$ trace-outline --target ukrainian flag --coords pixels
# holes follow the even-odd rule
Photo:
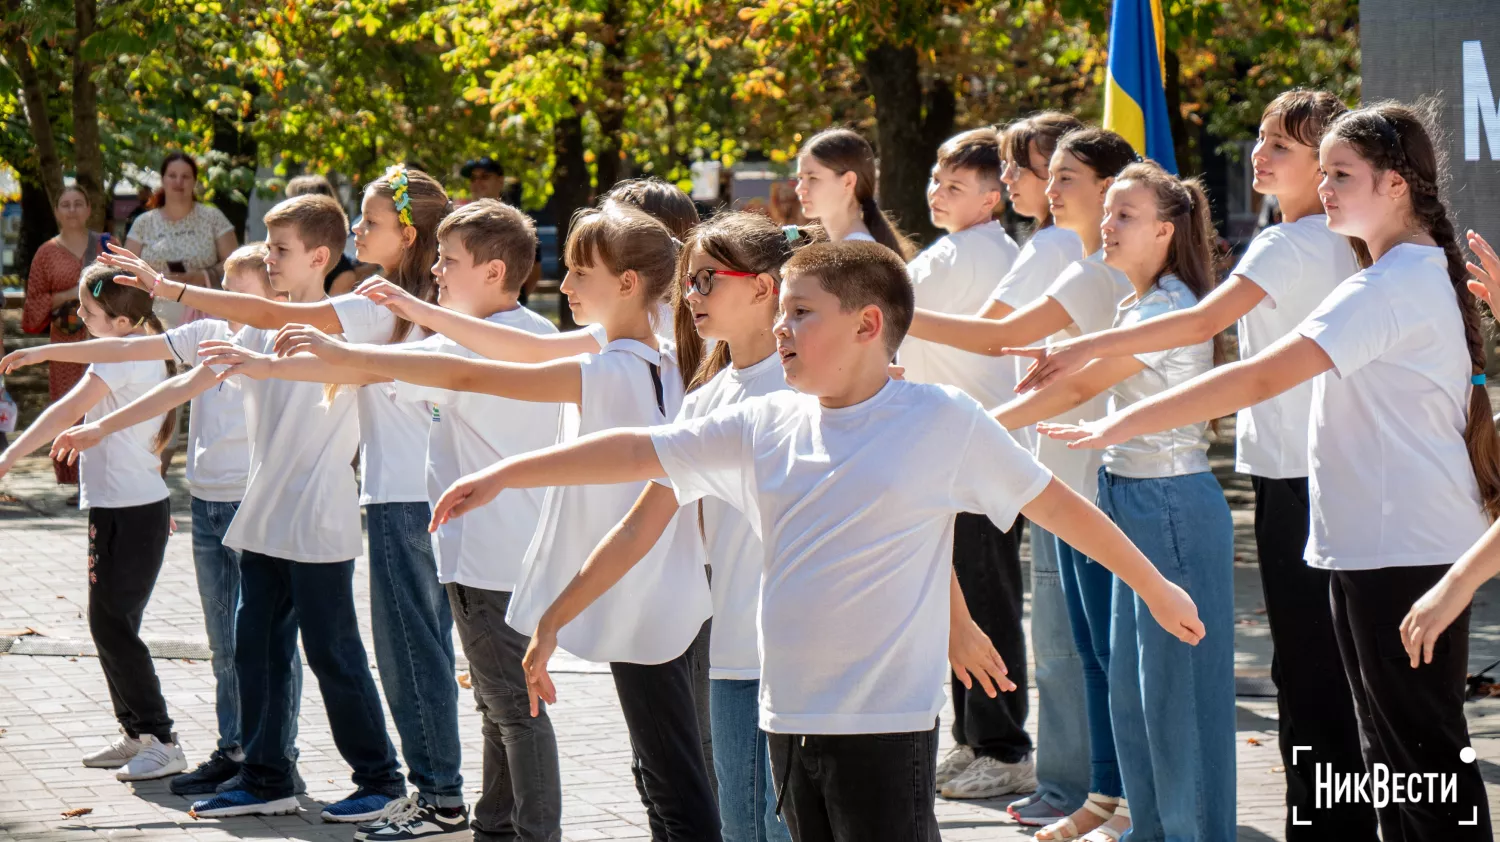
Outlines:
[[[1128,140],[1137,151],[1154,160],[1171,173],[1177,172],[1165,91],[1164,59],[1165,31],[1161,0],[1114,0],[1110,31],[1107,80],[1104,114],[1104,127],[1116,132]]]

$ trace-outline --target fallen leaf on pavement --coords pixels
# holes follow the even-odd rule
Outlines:
[[[1267,771],[1271,774],[1281,774],[1285,772],[1285,766],[1274,766]]]
[[[467,672],[457,674],[457,681],[460,686],[465,689],[472,689],[471,684],[472,684],[470,674]]]
[[[61,812],[62,817],[72,818],[87,815],[93,812],[93,808],[89,807],[84,807],[66,810]]]
[[[1262,744],[1257,738],[1253,737],[1249,737],[1246,741],[1248,745],[1254,746],[1258,746]]]

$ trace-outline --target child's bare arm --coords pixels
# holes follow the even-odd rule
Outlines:
[[[145,336],[99,338],[75,342],[53,343],[32,348],[13,351],[0,360],[0,375],[7,374],[21,367],[44,362],[61,362],[83,364],[102,362],[169,360],[174,357],[165,337],[161,335]]]

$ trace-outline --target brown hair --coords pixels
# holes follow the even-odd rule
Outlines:
[[[1262,121],[1273,117],[1280,117],[1282,131],[1298,143],[1310,147],[1316,152],[1324,135],[1333,122],[1348,110],[1346,105],[1334,95],[1324,91],[1300,89],[1285,90],[1263,109]]]
[[[1337,119],[1328,134],[1349,146],[1378,172],[1394,171],[1407,182],[1412,220],[1430,235],[1443,252],[1462,321],[1474,376],[1484,373],[1486,359],[1480,312],[1475,297],[1466,284],[1469,278],[1454,227],[1441,193],[1445,174],[1445,161],[1434,137],[1432,111],[1437,106],[1429,101],[1416,108],[1388,101],[1352,111]],[[1488,393],[1482,385],[1472,386],[1464,438],[1486,512],[1492,520],[1500,515],[1500,446]]]
[[[434,304],[438,293],[431,272],[437,253],[437,228],[452,208],[449,198],[440,183],[421,170],[398,165],[388,169],[384,175],[370,184],[364,192],[395,203],[395,188],[391,181],[404,173],[407,181],[406,189],[412,225],[417,235],[412,245],[404,250],[398,267],[382,267],[390,272],[386,278],[414,296]],[[411,323],[398,317],[393,330],[392,342],[402,341],[410,331]]]
[[[1056,111],[1044,111],[1012,122],[1004,129],[1001,139],[1001,154],[1004,161],[1012,161],[1043,179],[1047,179],[1047,173],[1037,173],[1031,169],[1030,150],[1033,142],[1045,160],[1050,161],[1059,140],[1068,133],[1085,128],[1087,124],[1072,115]],[[1049,209],[1044,217],[1036,220],[1037,229],[1051,226],[1053,222]]]
[[[198,177],[199,170],[196,160],[184,152],[180,151],[173,151],[165,156],[159,168],[159,174],[164,181],[165,175],[171,164],[180,161],[185,162],[190,168],[195,179]],[[165,188],[164,183],[153,191],[145,206],[148,210],[161,207],[165,201]]]
[[[305,174],[294,177],[287,182],[285,192],[287,198],[310,194],[318,194],[336,198],[338,197],[332,185],[326,177],[316,174]]]
[[[692,200],[682,189],[659,178],[649,177],[628,180],[618,183],[603,197],[603,201],[613,201],[636,207],[663,224],[676,239],[683,240],[700,221],[698,209]]]
[[[451,213],[439,224],[436,235],[439,240],[451,236],[457,236],[476,264],[499,259],[506,267],[504,286],[506,292],[518,292],[534,265],[538,239],[533,221],[518,209],[494,199],[480,199],[464,205]]]
[[[256,271],[262,283],[269,286],[269,278],[264,260],[268,253],[267,245],[263,242],[253,242],[236,248],[224,261],[224,268],[225,276],[244,270]]]
[[[914,292],[904,263],[891,250],[869,242],[844,241],[836,243],[815,243],[796,252],[782,268],[784,277],[807,274],[818,277],[821,288],[838,298],[842,310],[849,312],[869,305],[878,306],[884,317],[883,337],[888,355],[894,355],[910,327],[915,309]]]
[[[875,196],[877,172],[874,150],[864,137],[850,129],[836,128],[820,132],[805,143],[798,156],[808,156],[840,175],[853,171],[856,175],[854,197],[860,209],[863,223],[875,241],[905,259],[914,256],[916,249],[881,209]]]
[[[338,202],[330,197],[319,194],[305,194],[282,201],[270,209],[263,219],[267,228],[280,227],[290,228],[306,249],[313,250],[322,247],[329,250],[329,270],[343,249],[348,233],[348,220]]]
[[[84,200],[86,205],[91,206],[91,202],[85,190],[77,182],[65,186],[58,194],[54,203],[54,209],[61,203],[62,197],[71,192],[77,192]]]
[[[1066,152],[1088,167],[1100,178],[1117,177],[1128,165],[1141,161],[1140,157],[1126,139],[1111,130],[1089,127],[1070,132],[1057,141],[1054,151]]]
[[[937,165],[944,167],[973,171],[984,185],[996,190],[1000,189],[1000,176],[1002,163],[1000,151],[1001,143],[1000,133],[992,127],[983,127],[958,134],[944,142],[937,152]]]
[[[564,251],[566,265],[590,268],[600,262],[615,275],[634,270],[639,277],[644,293],[641,304],[648,316],[655,319],[655,303],[665,300],[674,278],[679,244],[662,223],[631,205],[608,201],[602,208],[581,208],[573,217]]]
[[[676,274],[679,279],[687,277],[693,252],[697,249],[732,270],[769,275],[779,283],[782,265],[797,251],[810,243],[827,239],[820,227],[812,226],[782,228],[761,213],[737,211],[717,214],[690,232],[679,256]],[[706,383],[732,363],[729,345],[721,340],[705,358],[703,341],[696,332],[691,311],[685,300],[683,284],[677,283],[672,286],[677,358],[686,389],[691,391]]]
[[[152,310],[153,301],[151,295],[136,287],[114,283],[113,279],[119,270],[96,261],[86,266],[80,274],[79,285],[80,300],[87,299],[95,301],[109,319],[123,317],[146,330],[149,335],[160,335],[165,332],[162,324]],[[167,444],[176,428],[177,409],[173,407],[164,417],[152,444],[152,452],[160,452]],[[169,360],[164,362],[167,377],[175,376],[177,372],[175,364]]]

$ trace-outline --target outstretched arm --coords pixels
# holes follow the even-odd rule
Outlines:
[[[1119,443],[1143,434],[1180,427],[1222,417],[1276,396],[1332,368],[1333,364],[1327,353],[1312,339],[1293,333],[1253,358],[1222,366],[1134,405],[1124,411],[1084,425],[1040,425],[1038,430],[1055,438],[1071,442],[1070,447],[1096,449]]]
[[[106,436],[161,416],[209,389],[221,385],[214,372],[201,364],[164,381],[130,403],[93,422],[72,427],[57,437],[53,444],[51,455],[53,459],[73,464],[82,452],[95,446]]]
[[[916,310],[908,335],[916,338],[951,346],[974,353],[995,356],[1001,355],[1010,347],[1031,345],[1065,328],[1073,322],[1065,308],[1052,297],[1044,297],[998,321],[982,317],[944,314],[922,309]]]
[[[64,431],[110,393],[110,387],[98,374],[89,373],[61,399],[47,408],[0,456],[0,478],[8,473],[19,459],[37,449]]]
[[[1167,580],[1109,518],[1062,482],[1054,478],[1043,491],[1021,510],[1026,517],[1067,543],[1083,555],[1102,564],[1117,576],[1146,602],[1157,622],[1167,631],[1186,643],[1195,644],[1203,638],[1205,630],[1192,600],[1181,588]]]
[[[374,277],[360,285],[355,292],[390,309],[396,314],[432,332],[441,334],[471,350],[490,359],[521,363],[542,363],[600,350],[594,335],[582,330],[550,334],[537,334],[460,313],[419,299],[387,280]]]
[[[1265,298],[1265,292],[1260,286],[1242,275],[1234,275],[1194,306],[1126,326],[1113,328],[1067,340],[1053,345],[1037,356],[1029,371],[1016,387],[1017,392],[1043,388],[1059,378],[1077,371],[1093,359],[1158,352],[1208,341],[1246,314]]]
[[[32,348],[13,351],[0,360],[0,375],[8,374],[22,367],[43,362],[56,362],[77,363],[171,360],[173,355],[165,337],[160,335],[100,338],[76,342],[53,343]]]
[[[363,385],[380,382],[388,382],[392,379],[356,368],[335,364],[306,353],[285,357],[277,357],[252,351],[229,341],[210,340],[199,344],[199,352],[202,358],[202,366],[210,366],[222,369],[216,377],[221,381],[240,374],[257,380],[274,379],[344,385]]]
[[[491,467],[464,477],[445,491],[433,509],[432,529],[491,501],[502,489],[582,485],[603,485],[648,480],[665,474],[648,429],[615,429],[593,433],[574,440],[506,459]]]
[[[1020,429],[1076,408],[1109,388],[1141,370],[1145,365],[1133,357],[1118,357],[1093,361],[1077,373],[1060,380],[1046,389],[1034,391],[992,410],[992,416],[1008,430]],[[1044,349],[1016,349],[1025,352],[1040,352]]]

